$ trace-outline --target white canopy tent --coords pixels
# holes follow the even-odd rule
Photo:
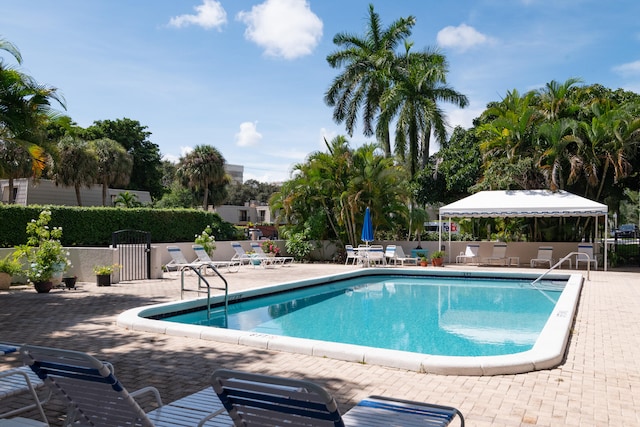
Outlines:
[[[604,243],[604,268],[606,272],[607,266],[608,207],[603,204],[563,191],[554,192],[547,190],[507,190],[505,191],[482,191],[440,208],[439,213],[440,225],[443,218],[448,218],[449,222],[453,218],[502,217],[596,217],[595,225],[596,229],[595,234],[597,238],[597,217],[605,216]],[[439,245],[442,245],[442,230],[440,226]]]

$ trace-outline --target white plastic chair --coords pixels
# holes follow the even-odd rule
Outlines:
[[[551,268],[553,261],[553,247],[549,246],[543,246],[538,248],[538,252],[536,258],[530,259],[530,267],[535,267],[539,264],[548,264],[548,267]]]
[[[579,254],[576,257],[575,263],[576,265],[576,269],[578,269],[580,263],[591,263],[594,265],[594,269],[597,270],[598,266],[597,264],[597,260],[594,256],[594,250],[592,244],[578,244],[578,250]]]
[[[456,263],[465,263],[468,261],[472,263],[476,263],[480,260],[478,256],[480,245],[478,244],[468,244],[465,249],[465,251],[460,253],[456,258]]]

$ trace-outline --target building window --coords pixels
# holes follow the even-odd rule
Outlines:
[[[260,218],[260,222],[264,223],[265,221],[266,211],[264,210],[260,210],[259,213]]]
[[[240,210],[239,213],[239,222],[247,222],[248,220],[248,214],[247,210]]]

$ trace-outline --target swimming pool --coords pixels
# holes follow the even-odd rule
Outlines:
[[[122,314],[118,319],[118,325],[133,329],[180,335],[339,359],[444,374],[486,375],[525,372],[555,366],[562,361],[582,282],[582,275],[553,274],[547,277],[551,280],[566,283],[562,292],[540,292],[527,284],[538,276],[504,272],[464,272],[411,269],[394,270],[389,276],[389,269],[366,269],[299,282],[291,282],[265,288],[231,294],[230,300],[239,304],[231,304],[228,318],[214,315],[210,321],[196,311],[204,306],[202,299],[138,308]],[[364,319],[364,325],[353,328],[362,340],[331,335],[300,335],[300,330],[307,332],[314,328],[323,333],[330,329],[335,320],[328,319],[328,324],[313,328],[303,320],[302,314],[316,318],[328,309],[310,304],[309,288],[323,283],[324,292],[317,299],[330,300],[329,304],[350,305],[353,312],[351,319],[342,312],[342,324],[350,324],[358,319]],[[436,305],[428,309],[430,318],[437,324],[436,332],[424,333],[417,347],[406,346],[408,333],[422,333],[421,328],[411,322],[411,317],[398,321],[408,309],[396,299],[393,304],[379,301],[386,294],[408,293],[416,300],[434,300]],[[190,325],[152,319],[193,310],[197,312],[179,315],[199,324]],[[439,285],[418,286],[408,283],[406,278],[424,278],[438,278]],[[281,301],[274,305],[272,300],[283,293],[297,293],[302,299],[294,303]],[[395,341],[389,345],[371,338],[384,330],[392,330]],[[546,311],[541,314],[529,307],[536,298]],[[248,331],[208,327],[206,323],[242,328]],[[483,307],[472,308],[469,303],[479,298],[485,299]],[[291,304],[306,304],[303,310],[291,310]],[[492,304],[499,307],[492,315],[486,308]],[[485,293],[487,288],[499,289],[493,296]],[[477,322],[489,319],[490,324],[484,327]],[[240,313],[237,309],[248,307],[252,310]],[[346,279],[355,280],[357,284],[340,282]],[[474,285],[463,287],[453,280]],[[293,317],[281,316],[279,312],[289,312]],[[268,294],[266,305],[258,302]],[[338,294],[347,302],[337,302]],[[486,342],[491,350],[482,349]],[[365,334],[363,330],[377,333]],[[519,297],[518,292],[528,294]],[[218,297],[213,303],[221,303]]]

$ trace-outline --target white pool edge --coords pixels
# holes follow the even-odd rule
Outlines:
[[[515,374],[553,368],[559,365],[564,357],[584,280],[582,274],[568,274],[557,273],[546,276],[551,279],[567,280],[566,286],[535,344],[531,350],[510,355],[466,357],[430,355],[355,345],[273,335],[156,320],[143,317],[163,313],[166,307],[180,305],[180,309],[203,306],[203,299],[185,300],[134,308],[126,311],[118,316],[115,324],[125,329],[249,346],[258,348],[330,358],[359,363],[378,365],[420,372],[447,375],[469,375],[473,376]],[[365,269],[300,281],[284,283],[257,289],[236,292],[229,295],[230,301],[241,298],[334,280],[356,277],[369,274],[399,274],[404,273],[426,275],[490,277],[498,276],[536,279],[537,274],[508,272],[474,272],[450,270],[440,271],[404,268],[400,272],[387,269]],[[223,300],[222,295],[211,298],[212,304]]]

